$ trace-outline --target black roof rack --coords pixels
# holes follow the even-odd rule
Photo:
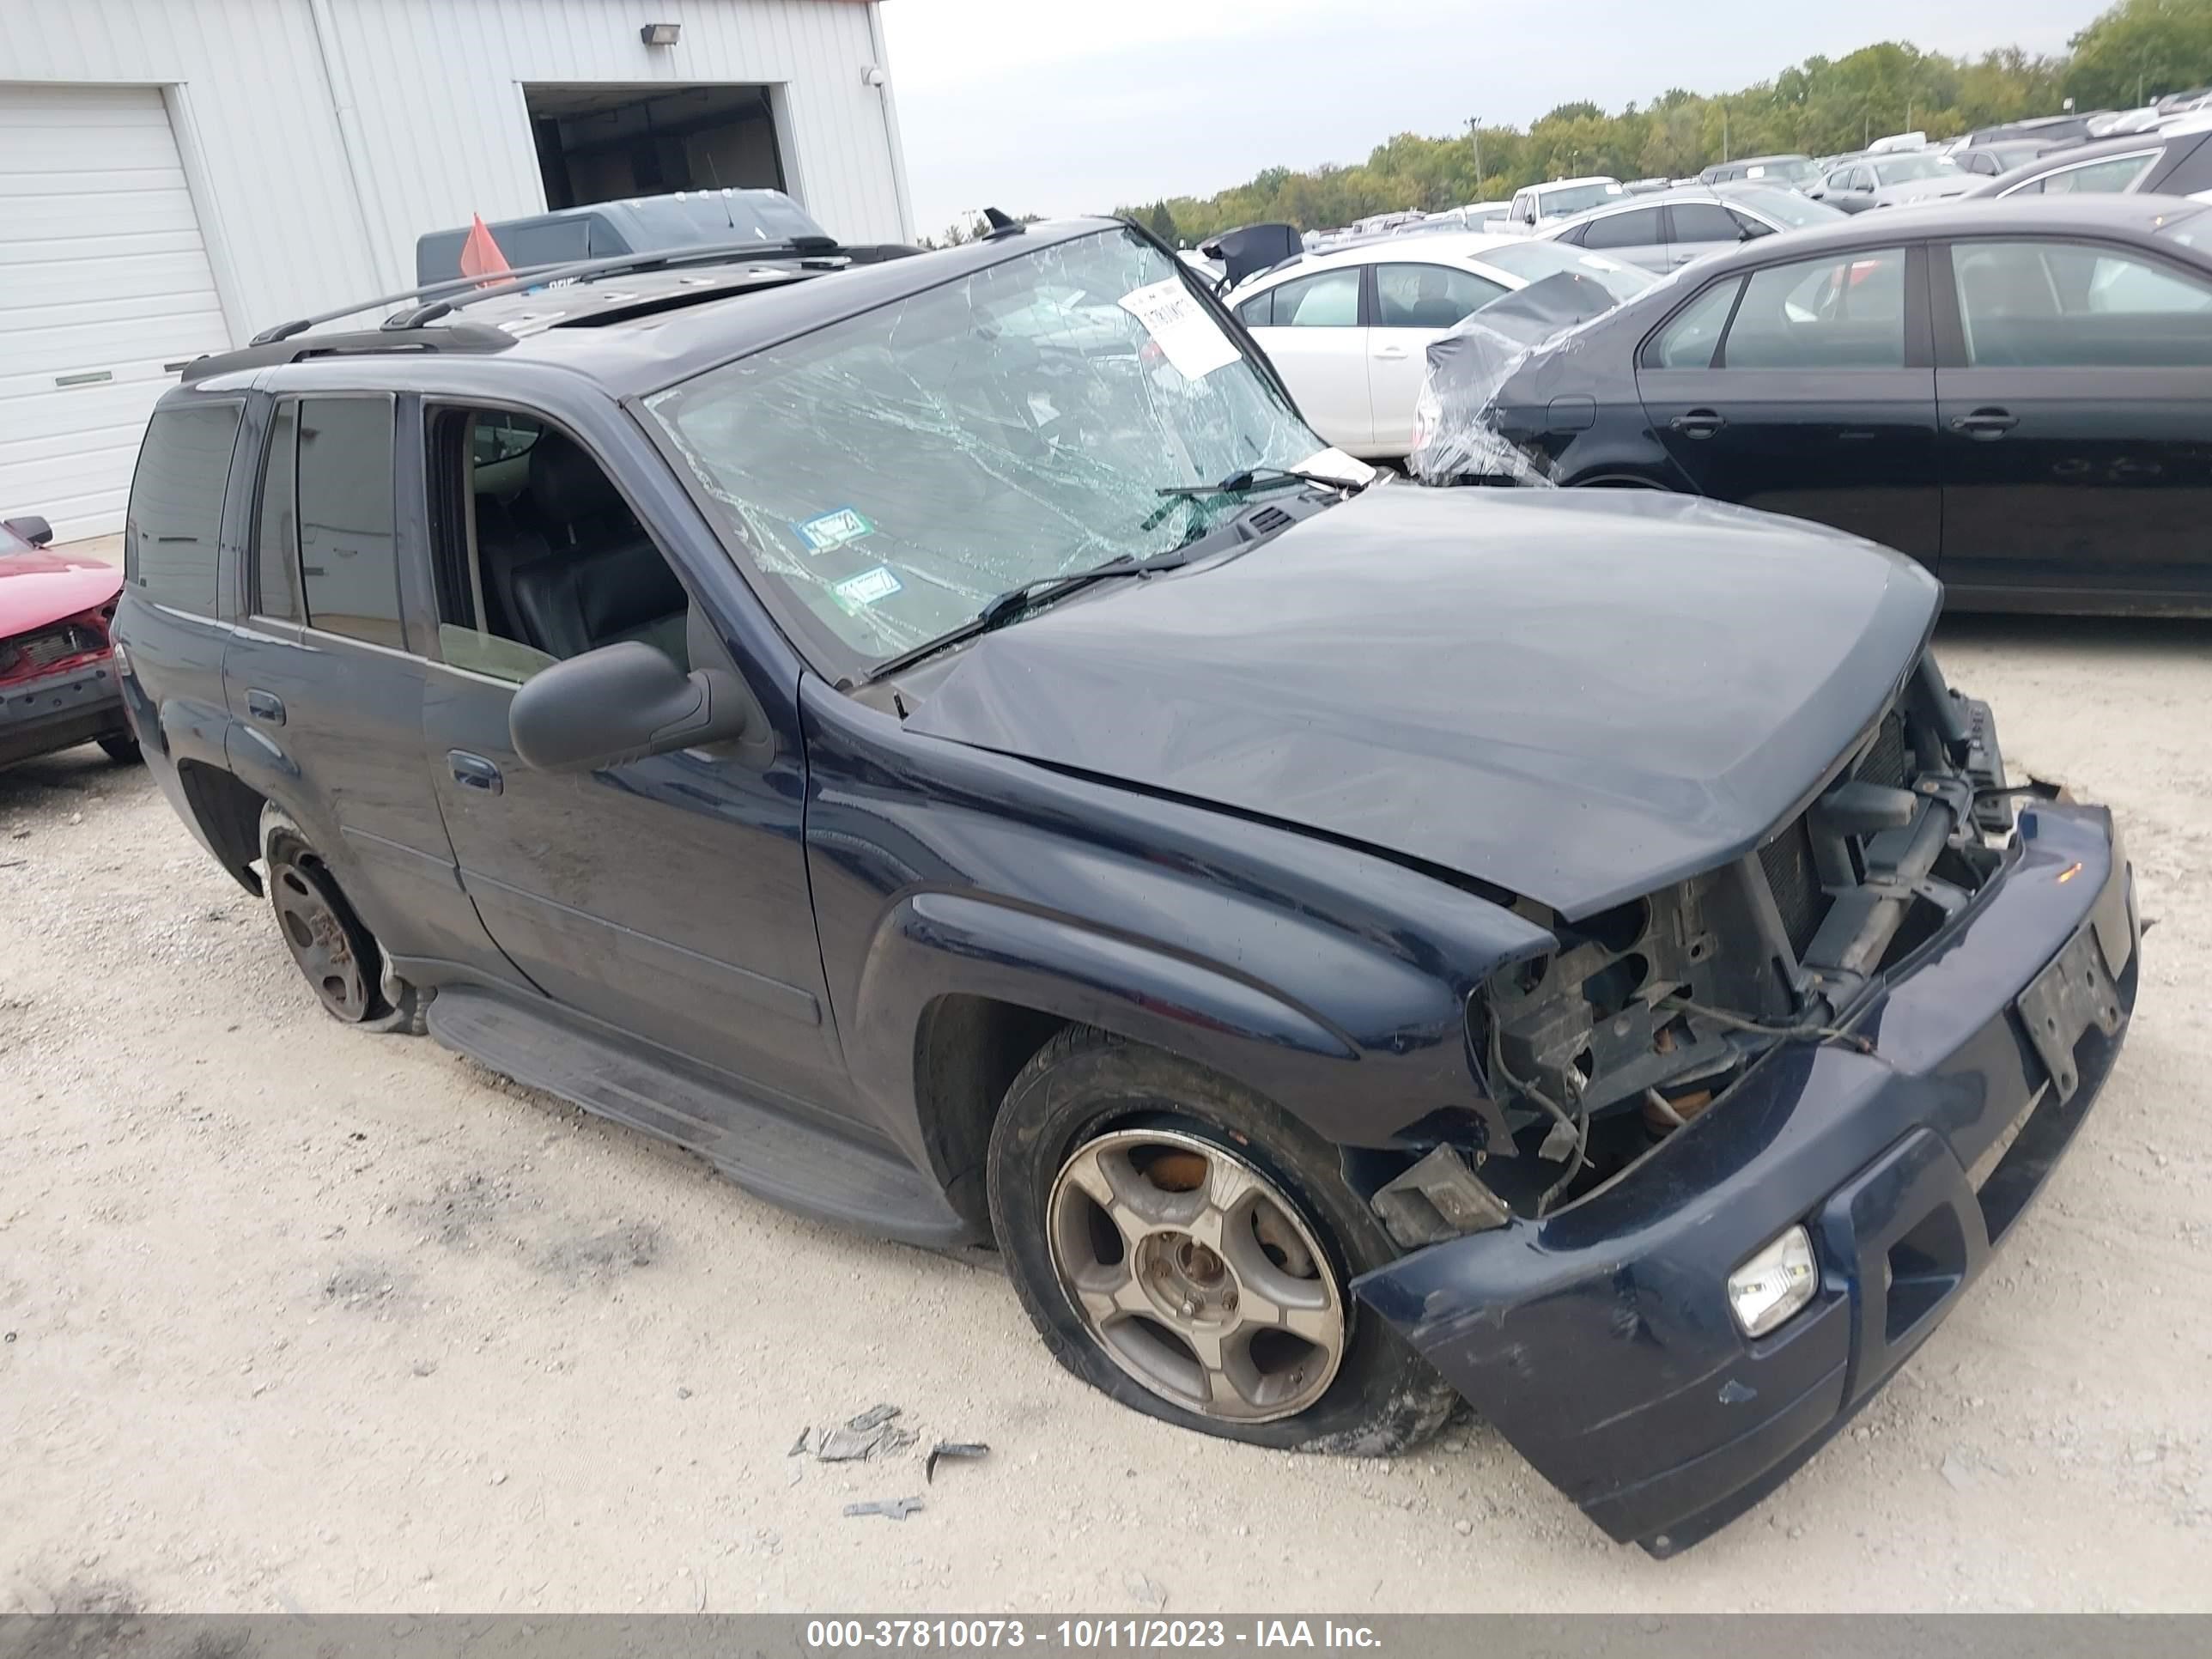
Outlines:
[[[274,325],[253,336],[247,347],[204,356],[187,364],[179,379],[187,383],[216,374],[319,356],[401,351],[495,352],[514,345],[515,337],[494,325],[459,323],[434,329],[427,325],[477,303],[555,284],[682,265],[797,259],[805,268],[841,269],[847,261],[842,247],[831,238],[806,236],[780,243],[715,244],[553,263],[516,270],[491,279],[465,276],[407,289]],[[422,301],[385,318],[376,329],[314,335],[306,332],[325,323],[412,300]]]
[[[505,350],[516,343],[515,337],[490,325],[465,324],[434,329],[354,331],[265,341],[230,351],[205,356],[187,364],[180,373],[180,383],[189,384],[213,375],[325,356],[380,353],[493,352]]]

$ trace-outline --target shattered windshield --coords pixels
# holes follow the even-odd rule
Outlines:
[[[1230,495],[1163,496],[1163,489],[1310,462],[1324,447],[1199,300],[1173,258],[1120,228],[1051,244],[699,375],[646,400],[726,527],[818,635],[872,663],[957,629],[995,596],[1027,581],[1173,550],[1251,504]]]

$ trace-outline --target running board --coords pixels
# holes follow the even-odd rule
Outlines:
[[[697,1069],[578,1027],[571,1012],[549,1005],[543,1011],[474,986],[441,988],[425,1012],[428,1032],[442,1044],[516,1081],[697,1153],[744,1188],[783,1207],[856,1230],[938,1249],[974,1242],[975,1234],[933,1184],[891,1152],[868,1146],[798,1118],[758,1106]]]

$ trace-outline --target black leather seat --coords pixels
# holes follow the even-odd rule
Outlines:
[[[527,520],[488,500],[478,502],[478,550],[492,629],[562,659],[622,639],[639,639],[655,644],[682,665],[689,597],[598,465],[568,440],[550,431],[532,447],[526,493]]]

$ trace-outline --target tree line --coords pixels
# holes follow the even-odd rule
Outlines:
[[[1556,178],[1604,173],[1622,179],[1685,177],[1725,157],[1790,152],[1823,155],[1856,149],[1887,132],[1923,130],[1934,140],[2023,117],[2056,113],[2069,96],[2080,110],[2131,107],[2150,98],[2212,83],[2212,0],[2121,0],[2070,40],[2066,53],[2043,57],[2006,47],[1972,59],[1922,52],[1905,42],[1879,42],[1836,59],[1816,56],[1741,91],[1710,97],[1677,88],[1610,115],[1587,100],[1559,105],[1528,128],[1485,125],[1447,137],[1401,134],[1375,149],[1363,164],[1300,171],[1278,167],[1210,198],[1182,197],[1115,210],[1174,240],[1193,245],[1236,224],[1281,220],[1305,230],[1340,227],[1371,214],[1410,209],[1434,211],[1470,202],[1505,199],[1519,186]]]

